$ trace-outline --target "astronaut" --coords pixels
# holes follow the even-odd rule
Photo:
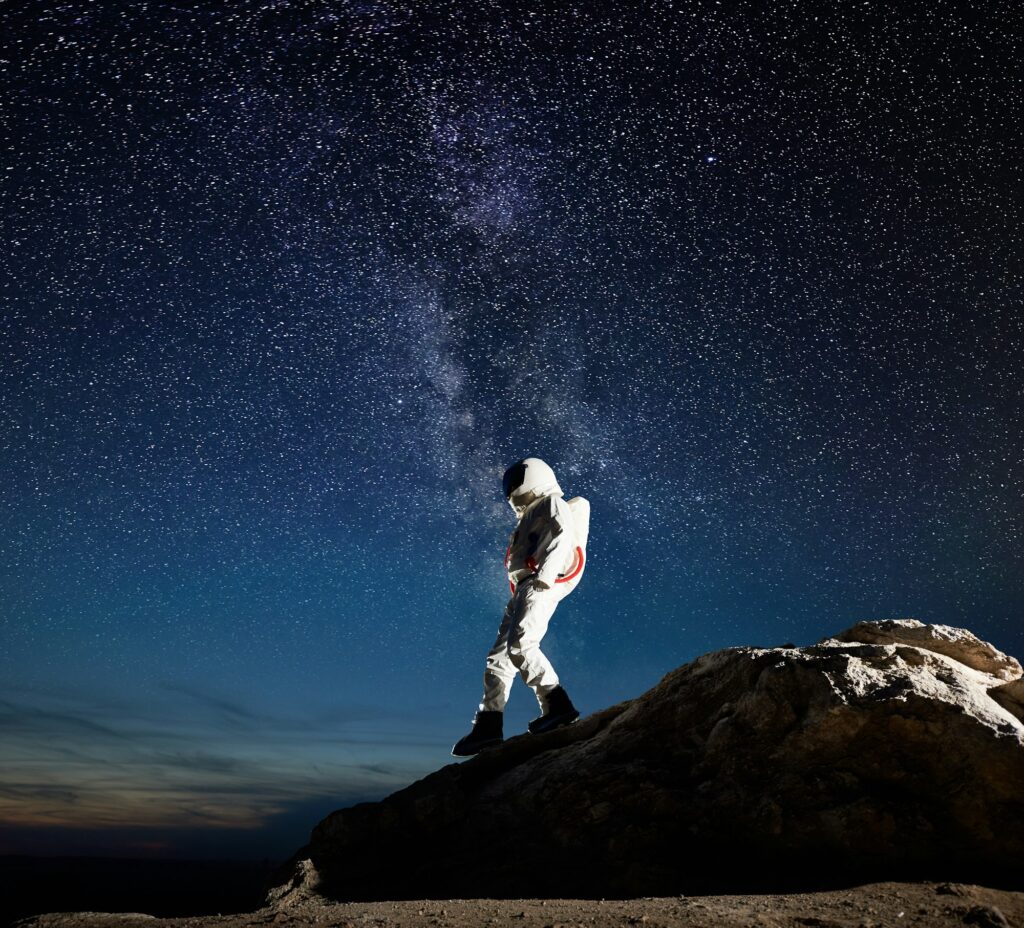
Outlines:
[[[539,646],[558,603],[578,586],[584,572],[590,512],[589,502],[580,496],[566,501],[552,469],[544,461],[532,457],[521,460],[506,470],[503,480],[504,496],[516,514],[518,523],[511,536],[504,560],[511,592],[496,639],[486,659],[483,694],[470,732],[451,749],[454,756],[470,756],[503,740],[503,711],[517,673],[534,692],[542,714],[528,724],[529,732],[539,734],[576,721],[580,717],[551,664]]]

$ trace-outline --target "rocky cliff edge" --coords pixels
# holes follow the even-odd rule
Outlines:
[[[903,619],[863,623],[809,647],[738,647],[710,653],[669,673],[650,691],[543,736],[521,735],[466,762],[449,765],[379,802],[361,804],[328,815],[290,862],[269,899],[277,907],[315,893],[341,900],[567,896],[602,898],[837,885],[867,878],[967,879],[1012,884],[1024,871],[1024,682],[1020,663],[965,630]]]

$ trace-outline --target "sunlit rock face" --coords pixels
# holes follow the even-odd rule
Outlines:
[[[711,653],[676,669],[645,694],[543,736],[519,736],[464,763],[447,766],[384,800],[334,812],[319,824],[291,864],[310,860],[279,894],[315,891],[339,898],[656,895],[788,885],[842,884],[865,876],[1010,879],[1024,869],[1024,687],[1020,663],[965,630],[903,619],[863,623],[809,647],[733,648]]]

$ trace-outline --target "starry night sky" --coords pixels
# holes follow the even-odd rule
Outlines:
[[[0,851],[286,857],[327,810],[388,794],[447,762],[476,710],[485,658],[508,594],[501,560],[515,518],[500,494],[503,469],[527,454],[550,462],[566,492],[592,501],[588,575],[559,607],[543,646],[584,714],[646,691],[666,672],[708,650],[737,645],[807,644],[865,618],[906,617],[961,626],[1023,657],[1022,352],[1023,16],[1018,2],[499,2],[367,0],[90,3],[20,2],[2,10],[2,304],[0,330]],[[506,734],[524,730],[537,702],[518,680],[507,711]]]

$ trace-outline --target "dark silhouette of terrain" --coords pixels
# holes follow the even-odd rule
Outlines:
[[[86,857],[49,857],[14,855],[0,855],[0,927],[5,928],[17,919],[45,912],[79,912],[84,911],[139,912],[160,916],[176,916],[238,913],[252,910],[262,905],[268,875],[274,867],[270,862],[130,859]]]

